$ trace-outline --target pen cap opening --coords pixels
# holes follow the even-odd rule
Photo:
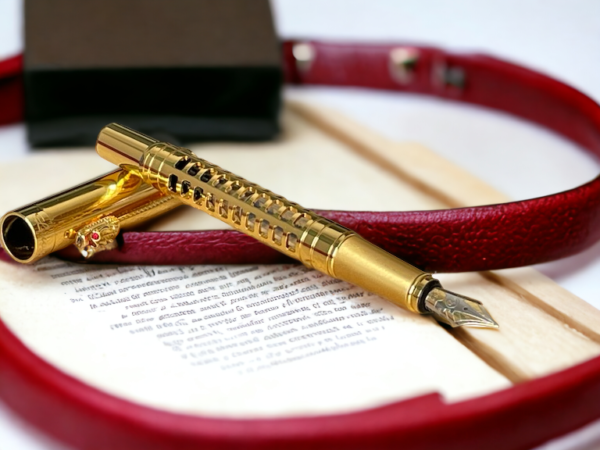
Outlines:
[[[34,231],[28,221],[22,217],[16,214],[7,214],[4,218],[1,224],[1,230],[2,242],[4,249],[8,252],[11,257],[19,262],[24,263],[29,262],[34,255],[36,248],[36,239]]]

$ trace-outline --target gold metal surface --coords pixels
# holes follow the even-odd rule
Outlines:
[[[413,312],[438,314],[436,310],[430,311],[425,307],[425,297],[431,288],[439,286],[439,282],[426,273],[397,258],[365,240],[354,232],[344,227],[198,157],[189,150],[158,141],[117,124],[110,124],[100,132],[97,142],[97,151],[102,157],[139,176],[162,193],[176,198],[188,205],[201,210],[242,232],[312,268],[361,287]]]
[[[78,236],[78,232],[90,224],[108,216],[113,216],[119,223],[119,227],[123,229],[131,228],[145,221],[155,217],[181,204],[177,199],[165,196],[143,182],[134,173],[118,170],[47,198],[5,214],[0,221],[0,239],[2,246],[12,258],[21,263],[32,263],[49,254],[75,243]],[[86,257],[111,247],[110,243],[103,240],[90,254],[89,249],[83,252]],[[113,240],[116,235],[113,231],[108,236]],[[81,249],[85,248],[87,244],[82,244]]]
[[[431,276],[370,243],[358,235],[354,234],[338,249],[333,265],[334,271],[329,275],[351,282],[379,295],[396,304],[415,313],[421,312],[418,306],[420,292],[427,283],[434,280]]]

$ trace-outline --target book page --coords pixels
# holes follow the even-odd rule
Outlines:
[[[48,257],[32,267],[0,262],[0,313],[5,322],[34,352],[69,374],[107,392],[146,405],[174,411],[236,417],[281,416],[345,412],[372,407],[431,392],[439,392],[448,401],[456,401],[510,386],[508,380],[490,368],[430,318],[410,313],[356,287],[298,265],[254,266],[119,266],[79,265]]]

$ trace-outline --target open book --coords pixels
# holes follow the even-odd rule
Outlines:
[[[30,267],[0,261],[0,318],[35,352],[65,372],[107,392],[129,400],[165,410],[225,417],[289,416],[349,412],[438,391],[448,403],[510,387],[514,383],[556,371],[600,354],[599,312],[528,268],[503,273],[447,275],[441,278],[446,287],[483,301],[501,327],[500,331],[471,329],[447,330],[428,317],[411,314],[367,292],[298,265],[254,266],[132,266],[80,265],[49,257]],[[267,144],[214,144],[193,148],[197,154],[310,208],[381,210],[444,208],[450,204],[468,204],[502,200],[502,196],[420,146],[390,143],[342,119],[328,118],[305,106],[286,114],[286,134],[279,142]],[[35,184],[19,198],[3,196],[0,206],[3,212],[111,169],[92,152],[70,155],[77,172],[66,173],[62,160],[49,153],[28,161],[25,175],[16,162],[1,183],[26,182],[25,176],[37,177],[36,167],[56,176],[55,183]],[[197,211],[180,209],[152,224],[150,230],[222,228],[223,224]],[[282,153],[292,169],[297,161],[318,160],[309,172],[293,177],[279,168]],[[444,177],[462,183],[450,187]],[[424,190],[422,179],[435,184]]]

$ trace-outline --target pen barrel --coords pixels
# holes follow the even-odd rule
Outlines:
[[[418,303],[427,287],[437,282],[427,274],[370,243],[352,231],[272,192],[246,180],[198,157],[189,150],[155,140],[118,124],[112,124],[101,130],[97,143],[97,151],[103,157],[139,175],[142,179],[163,193],[177,198],[185,204],[201,210],[242,232],[314,269],[359,286],[413,312],[423,312]]]
[[[121,228],[129,228],[155,217],[179,205],[178,201],[162,194],[146,184],[134,174],[120,169],[65,191],[7,213],[0,220],[0,239],[2,246],[12,258],[21,263],[32,263],[49,254],[75,243],[78,230],[95,221],[111,215],[119,221]]]

